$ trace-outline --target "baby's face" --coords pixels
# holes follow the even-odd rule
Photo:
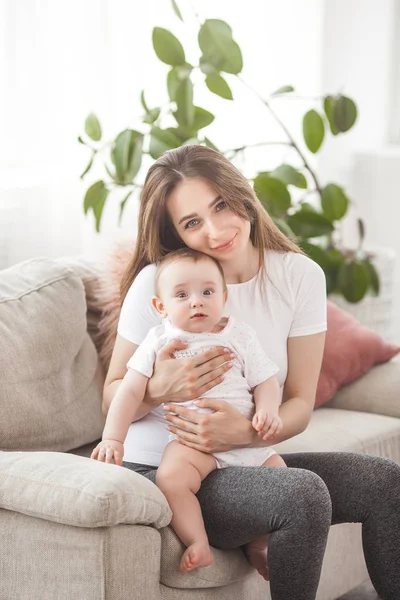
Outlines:
[[[186,331],[195,332],[211,332],[221,319],[226,298],[222,277],[216,265],[211,261],[206,259],[195,262],[188,259],[182,259],[169,264],[162,272],[159,279],[159,286],[162,305],[161,313],[165,318],[167,315],[173,326]]]

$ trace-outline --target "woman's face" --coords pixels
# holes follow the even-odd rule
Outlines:
[[[174,189],[167,202],[167,209],[178,234],[182,240],[189,248],[203,252],[217,259],[221,264],[232,261],[237,257],[243,258],[243,253],[248,251],[251,245],[250,234],[250,222],[243,219],[232,211],[226,204],[223,198],[218,195],[207,180],[198,178],[184,180]]]

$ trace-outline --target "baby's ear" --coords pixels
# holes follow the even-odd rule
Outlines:
[[[162,317],[166,317],[167,315],[165,311],[163,301],[162,303],[161,299],[156,296],[153,296],[151,302],[152,302],[152,306],[159,312]]]

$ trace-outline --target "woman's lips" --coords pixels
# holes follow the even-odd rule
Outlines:
[[[231,247],[237,235],[236,233],[231,240],[227,242],[211,249],[214,251],[222,251],[227,249]]]

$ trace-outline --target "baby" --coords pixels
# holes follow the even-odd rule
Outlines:
[[[92,452],[92,458],[121,465],[124,452],[124,443],[130,424],[134,421],[136,412],[145,395],[147,380],[151,377],[157,352],[164,345],[174,339],[188,342],[188,348],[175,354],[177,359],[195,355],[217,346],[223,346],[233,351],[232,368],[224,375],[224,380],[204,395],[228,401],[252,422],[253,427],[264,440],[274,436],[277,424],[281,427],[278,411],[280,403],[280,388],[276,375],[278,368],[265,354],[252,328],[229,317],[221,317],[228,295],[222,268],[216,260],[205,254],[185,248],[168,254],[157,267],[155,278],[155,294],[151,302],[164,319],[162,324],[153,328],[128,362],[128,370],[110,406],[101,442]],[[185,572],[211,564],[213,560],[205,529],[200,506],[196,496],[203,479],[215,469],[230,466],[261,466],[286,467],[285,461],[270,447],[244,448],[211,454],[207,454],[183,445],[171,434],[156,475],[156,483],[166,497],[173,513],[171,525],[187,548],[181,559],[180,570]],[[246,545],[245,550],[249,562],[267,579],[267,572],[265,552],[268,544],[268,534]],[[196,407],[196,400],[182,403],[191,409],[203,412],[214,412]]]

